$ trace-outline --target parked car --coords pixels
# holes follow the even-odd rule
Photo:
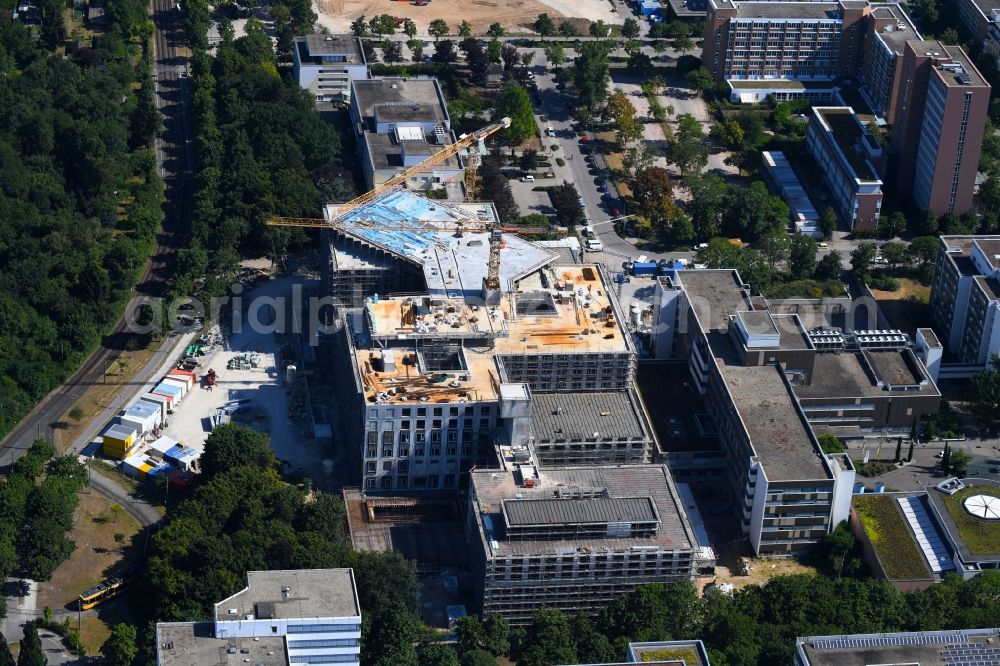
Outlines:
[[[550,126],[551,127],[546,127],[545,132],[546,136],[552,137],[556,136],[556,132],[554,128]]]
[[[535,180],[534,176],[530,175],[525,175],[520,178],[521,182],[534,182]]]
[[[818,245],[819,248],[824,249],[829,247],[828,243],[824,242],[820,242]]]

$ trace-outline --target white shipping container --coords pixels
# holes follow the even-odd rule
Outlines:
[[[186,395],[188,391],[187,384],[183,380],[177,380],[167,377],[160,383],[180,388],[181,392],[180,396],[182,400]]]

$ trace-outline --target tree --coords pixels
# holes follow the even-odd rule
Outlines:
[[[461,655],[461,662],[462,666],[496,666],[497,661],[496,656],[482,649],[474,649]]]
[[[818,245],[814,239],[802,234],[797,234],[791,237],[791,242],[789,260],[789,270],[792,276],[797,279],[807,279],[812,277],[816,269]]]
[[[661,167],[650,167],[638,172],[631,184],[632,191],[638,207],[639,212],[661,230],[665,230],[676,215],[676,207],[673,202],[673,185],[667,170]]]
[[[365,15],[362,14],[350,23],[350,29],[353,35],[357,37],[363,37],[369,35],[369,30]]]
[[[833,208],[828,206],[821,215],[819,223],[820,229],[824,239],[830,239],[837,228],[838,224],[838,217]]]
[[[459,36],[466,38],[472,37],[473,33],[472,26],[467,20],[463,20],[460,24],[458,31]]]
[[[412,39],[416,37],[417,33],[417,27],[415,23],[412,19],[407,18],[404,22],[403,27],[403,31],[408,37]]]
[[[423,61],[423,41],[419,39],[412,39],[407,41],[407,45],[411,52],[411,58],[413,61],[418,63]]]
[[[564,20],[559,24],[558,31],[561,36],[568,37],[572,37],[579,36],[579,31],[573,23],[567,20]]]
[[[419,666],[461,666],[458,657],[453,649],[446,644],[434,642],[426,642],[420,644],[417,649],[417,655]]]
[[[838,250],[832,250],[820,260],[817,266],[815,274],[816,279],[823,280],[829,280],[838,279],[843,270],[841,255]]]
[[[395,33],[395,24],[393,16],[386,14],[380,14],[373,17],[369,22],[369,28],[372,33],[378,35],[391,35]]]
[[[622,164],[629,179],[634,179],[638,172],[653,165],[657,156],[655,151],[649,144],[642,144],[628,147],[625,151],[622,160]]]
[[[522,67],[529,68],[534,60],[535,55],[535,51],[526,51],[520,54],[520,63]]]
[[[822,433],[816,437],[821,449],[824,453],[829,454],[843,453],[846,449],[846,447],[842,441],[834,435],[827,433]]]
[[[484,157],[479,171],[481,190],[481,198],[492,201],[502,223],[506,225],[515,224],[521,215],[511,190],[509,182],[502,172],[503,158],[499,151],[495,150],[488,155]]]
[[[490,23],[490,25],[486,33],[489,36],[493,38],[498,38],[503,37],[506,33],[504,28],[501,23],[497,22]]]
[[[609,67],[607,48],[600,42],[586,42],[580,48],[574,64],[573,75],[573,81],[577,91],[577,97],[581,106],[588,110],[592,110],[606,99],[608,94]]]
[[[533,25],[534,30],[536,32],[544,37],[553,35],[556,31],[555,23],[547,13],[541,13],[537,18]]]
[[[711,74],[707,69],[701,67],[687,73],[684,78],[688,86],[698,92],[703,92],[710,89],[714,84]]]
[[[852,269],[855,273],[862,281],[866,281],[870,276],[872,264],[877,253],[877,246],[873,243],[860,243],[851,253],[851,261]]]
[[[432,59],[437,63],[446,64],[453,62],[456,58],[455,49],[452,40],[435,41],[435,51]]]
[[[137,652],[137,632],[133,625],[121,622],[114,625],[109,636],[101,646],[101,652],[104,656],[105,662],[111,666],[131,666]]]
[[[847,527],[846,520],[837,525],[835,529],[823,537],[822,547],[826,552],[826,557],[831,565],[831,569],[836,572],[835,577],[840,579],[847,556],[853,550],[855,543],[854,535]]]
[[[558,42],[555,42],[545,47],[544,52],[548,61],[549,61],[552,66],[557,67],[561,66],[565,61],[565,49],[562,43]]]
[[[616,142],[620,148],[624,149],[628,143],[642,138],[642,126],[636,116],[636,109],[621,90],[616,90],[608,98],[604,113],[605,118],[613,122],[615,130]]]
[[[704,142],[705,136],[700,123],[695,117],[689,114],[681,114],[677,119],[677,129],[673,140],[669,145],[667,151],[667,159],[678,167],[685,176],[692,173],[701,171],[707,163],[708,149]]]
[[[707,247],[697,251],[697,260],[709,268],[717,268],[736,269],[744,281],[750,284],[753,289],[758,292],[766,290],[773,280],[773,273],[764,258],[759,251],[734,245],[725,238],[711,238]]]
[[[553,206],[556,210],[556,216],[559,223],[564,226],[576,225],[584,218],[584,212],[579,200],[579,193],[574,185],[564,181],[561,185],[552,187],[549,193]]]
[[[641,31],[639,24],[635,19],[630,17],[625,20],[622,26],[622,36],[626,39],[632,40],[638,37]]]
[[[907,246],[903,243],[891,241],[883,244],[879,249],[879,252],[886,261],[889,266],[894,268],[898,266],[909,262],[910,258]]]
[[[969,392],[971,412],[981,427],[988,429],[990,433],[995,433],[1000,425],[1000,356],[993,354],[986,368],[972,377]]]
[[[232,468],[247,465],[262,467],[268,467],[274,464],[274,455],[269,445],[267,435],[251,428],[235,424],[223,424],[215,429],[206,439],[204,452],[200,460],[203,476],[210,477]]]
[[[495,106],[494,121],[507,116],[511,119],[511,124],[502,133],[503,139],[512,144],[519,144],[536,134],[536,125],[533,110],[530,98],[526,90],[516,82],[508,81],[501,90],[496,100]]]
[[[589,35],[600,38],[606,38],[610,32],[610,27],[602,20],[590,22],[589,29]]]
[[[949,462],[950,472],[954,475],[960,477],[966,476],[968,470],[968,466],[971,461],[971,455],[962,449],[955,449],[951,454]]]
[[[951,452],[950,443],[946,442],[942,456],[941,463],[941,467],[945,472],[949,472],[951,468],[950,465],[951,456]]]
[[[533,149],[525,149],[523,152],[519,161],[519,165],[522,171],[527,172],[533,171],[538,168],[538,152]]]
[[[440,38],[449,34],[450,29],[447,22],[442,19],[435,19],[430,22],[428,29],[429,34],[433,36],[436,44]]]
[[[911,261],[915,262],[920,270],[928,270],[932,267],[936,257],[937,249],[939,242],[938,238],[933,236],[921,236],[913,239],[909,245],[908,252],[911,258]]]
[[[486,51],[487,61],[491,64],[498,64],[501,62],[502,52],[502,46],[499,40],[494,38],[488,43]]]
[[[781,264],[788,260],[790,252],[790,243],[787,234],[784,229],[777,229],[765,235],[757,241],[756,247],[762,254],[767,261],[771,269],[774,270]]]
[[[686,209],[692,220],[696,238],[706,240],[721,235],[721,225],[725,210],[726,203],[729,198],[727,184],[719,175],[710,173],[694,173],[684,178],[684,186],[691,194],[690,200],[687,204]]]
[[[394,40],[388,40],[383,43],[383,60],[388,64],[398,63],[403,61],[402,43]]]
[[[901,212],[897,211],[879,221],[879,230],[883,238],[890,239],[896,237],[906,229],[906,218]]]
[[[577,663],[576,652],[572,639],[572,633],[569,620],[559,611],[548,609],[543,609],[536,612],[528,631],[525,649],[518,662],[518,666],[550,666],[556,664],[566,664]]]
[[[680,36],[675,38],[673,44],[675,50],[684,53],[692,50],[696,47],[694,42],[689,36]]]
[[[16,663],[12,655],[6,639],[1,633],[0,636],[0,666],[16,666]]]
[[[20,650],[17,662],[17,666],[46,666],[48,662],[45,656],[38,633],[37,627],[34,622],[30,622],[25,625],[24,632],[24,636],[20,642]]]

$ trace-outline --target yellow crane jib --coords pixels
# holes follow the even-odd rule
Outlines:
[[[345,217],[352,211],[381,197],[407,182],[413,176],[434,166],[442,163],[474,144],[484,141],[489,136],[510,126],[511,120],[508,116],[499,121],[468,134],[461,135],[457,141],[443,148],[419,163],[411,167],[369,191],[340,206],[331,222],[336,222]]]

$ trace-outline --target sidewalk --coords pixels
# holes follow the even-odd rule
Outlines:
[[[84,431],[67,450],[67,454],[79,454],[125,406],[133,401],[135,397],[151,390],[161,377],[172,368],[176,360],[177,351],[189,345],[195,338],[198,332],[189,332],[184,334],[171,333],[142,369],[135,376],[127,389],[121,391],[107,407],[96,417],[91,422]]]

